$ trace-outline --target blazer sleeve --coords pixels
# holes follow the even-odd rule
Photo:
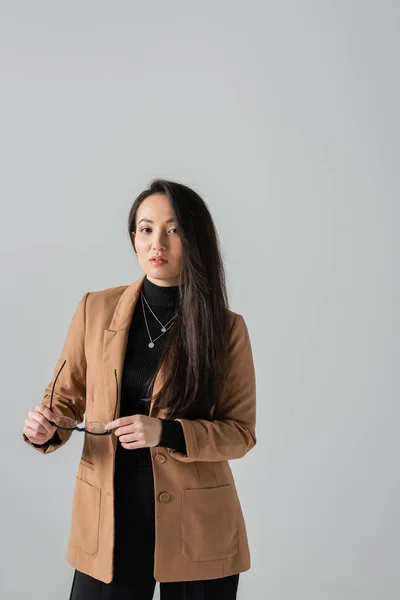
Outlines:
[[[66,363],[58,378],[54,392],[52,410],[56,413],[71,417],[79,423],[83,422],[86,406],[86,370],[85,339],[86,305],[89,291],[81,299],[71,320],[61,354],[54,370],[52,379],[45,389],[42,403],[49,407],[52,385],[62,364],[66,359]],[[23,432],[22,436],[25,442],[39,452],[43,454],[49,454],[64,445],[72,435],[72,431],[57,429],[52,438],[43,444],[33,444]]]
[[[244,318],[237,313],[231,329],[229,344],[228,372],[223,392],[215,407],[213,420],[201,419],[192,420],[176,418],[182,424],[186,447],[185,453],[168,447],[169,454],[179,461],[187,463],[197,461],[222,461],[241,458],[256,445],[256,379],[251,344],[247,327]]]

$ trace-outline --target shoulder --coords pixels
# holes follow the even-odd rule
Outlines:
[[[243,327],[245,324],[244,318],[241,314],[228,309],[228,319],[230,331],[231,333],[233,329],[240,327]]]
[[[251,348],[251,343],[249,330],[246,322],[242,314],[229,310],[229,347],[231,352],[235,350],[240,352],[245,351]]]
[[[95,303],[99,303],[106,302],[107,304],[111,302],[118,302],[121,296],[124,292],[130,285],[119,285],[121,286],[112,287],[104,289],[99,290],[95,290],[88,292],[88,298],[90,302]]]
[[[130,285],[121,285],[104,289],[89,291],[86,295],[86,313],[92,315],[108,315],[113,314],[123,294]]]

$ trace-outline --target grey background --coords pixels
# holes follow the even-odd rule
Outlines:
[[[224,252],[232,309],[244,316],[250,332],[257,375],[257,447],[244,458],[231,463],[247,524],[253,569],[241,575],[238,598],[245,600],[393,600],[399,598],[399,360],[398,199],[399,177],[399,4],[394,1],[284,1],[209,2],[47,1],[0,2],[1,141],[1,362],[2,384],[1,598],[68,598],[73,571],[66,561],[73,487],[83,437],[76,433],[63,449],[45,457],[23,444],[21,432],[27,412],[40,402],[60,352],[70,319],[83,293],[129,283],[142,276],[125,230],[130,203],[154,176],[168,177],[194,187],[205,198],[215,219]]]

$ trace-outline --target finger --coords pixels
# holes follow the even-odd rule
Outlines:
[[[36,433],[37,434],[48,435],[48,430],[36,419],[35,418],[35,414],[33,411],[29,411],[28,415],[28,419],[25,419],[25,423],[29,424],[29,425]]]
[[[24,430],[28,429],[32,432],[37,436],[44,437],[48,436],[48,432],[44,432],[38,431],[36,422],[25,419],[25,423]]]
[[[131,450],[144,447],[142,443],[140,442],[133,442],[129,443],[121,443],[121,446],[126,449]]]
[[[115,429],[119,427],[127,425],[132,422],[132,418],[130,417],[122,417],[110,422],[106,425],[106,429],[111,430]]]
[[[114,431],[115,435],[119,436],[122,435],[131,433],[135,433],[137,435],[142,434],[144,430],[143,423],[138,420],[134,420],[136,421],[131,422],[127,425],[119,428]]]
[[[136,432],[131,432],[131,433],[120,436],[119,439],[122,443],[141,442],[145,441],[143,439],[143,434],[139,434]]]
[[[49,420],[54,420],[57,415],[44,404],[43,403],[36,406],[35,409],[39,412],[45,417]]]
[[[130,423],[130,424],[123,427],[117,428],[119,429],[114,430],[115,435],[119,437],[119,436],[129,434],[135,434],[139,433],[139,429],[137,427],[134,423]]]
[[[49,433],[53,433],[55,428],[52,428],[52,431],[49,432],[49,431],[43,428],[41,424],[39,424],[36,420],[32,419],[26,419],[25,422],[32,430],[36,432],[36,434],[41,436],[48,437]]]
[[[106,425],[105,429],[109,430],[128,425],[134,423],[136,419],[135,420],[136,415],[132,415],[130,416],[122,417],[108,423]]]
[[[38,431],[44,432],[53,433],[55,429],[55,427],[50,424],[46,417],[44,417],[40,412],[34,411],[29,411],[28,416],[30,420],[33,420],[38,423]]]
[[[45,434],[39,433],[29,425],[27,424],[26,424],[23,431],[28,438],[36,441],[39,443],[43,442],[48,439],[48,434]]]

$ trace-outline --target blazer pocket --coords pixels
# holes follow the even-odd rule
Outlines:
[[[182,489],[181,536],[181,554],[187,561],[200,561],[219,560],[233,556],[238,551],[238,539],[237,522],[232,485],[229,484],[210,488],[188,489]]]
[[[99,537],[100,506],[101,496],[101,489],[92,485],[76,476],[76,478],[73,501],[72,512],[71,542],[89,555],[96,556],[98,551]]]

